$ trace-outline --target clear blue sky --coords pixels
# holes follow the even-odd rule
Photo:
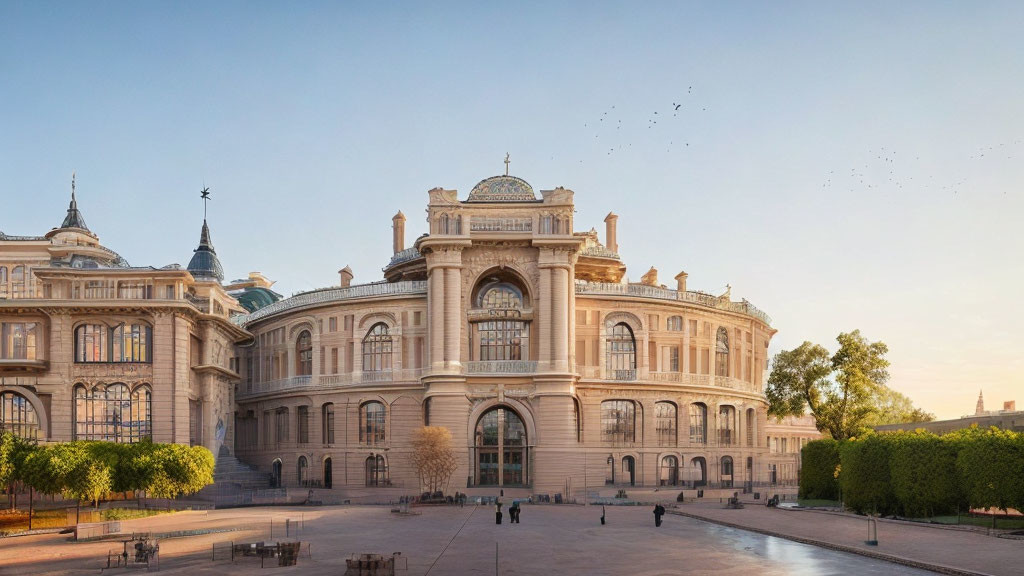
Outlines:
[[[745,297],[774,316],[773,353],[809,339],[833,349],[836,334],[855,328],[890,345],[892,385],[943,418],[971,412],[980,388],[991,406],[1008,398],[1024,404],[1024,307],[1019,296],[1024,279],[1024,194],[1024,2],[858,2],[650,4],[633,3],[421,4],[270,2],[0,2],[0,8],[0,230],[10,234],[41,234],[60,223],[67,205],[70,173],[77,170],[80,206],[92,230],[135,265],[186,264],[198,240],[203,208],[197,194],[204,184],[213,190],[209,217],[215,246],[230,278],[262,270],[284,294],[337,283],[337,269],[351,264],[358,282],[377,280],[390,255],[390,217],[400,208],[409,217],[407,241],[425,231],[426,191],[436,185],[467,192],[480,179],[503,172],[504,153],[511,152],[512,172],[542,190],[562,185],[576,191],[577,229],[599,228],[610,209],[619,214],[619,244],[634,281],[653,264],[665,283],[685,268],[692,288],[718,293],[731,282],[734,298]]]

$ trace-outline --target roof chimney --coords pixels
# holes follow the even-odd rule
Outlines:
[[[686,292],[686,283],[688,275],[685,271],[682,271],[674,277],[677,281],[677,292]]]
[[[1015,411],[1015,401],[1004,401],[1003,410],[1008,412],[1012,412]]]
[[[393,248],[395,255],[403,250],[404,250],[404,235],[406,218],[400,210],[392,219],[393,223]]]
[[[604,220],[606,224],[606,230],[605,247],[612,252],[618,253],[618,249],[616,231],[616,224],[618,216],[611,212],[610,211]]]
[[[340,281],[340,286],[344,288],[345,287],[349,287],[354,276],[353,272],[349,266],[347,266],[340,270],[339,269]]]

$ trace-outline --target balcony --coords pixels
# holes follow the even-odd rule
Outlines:
[[[472,217],[470,224],[470,232],[532,232],[532,218],[502,218],[480,217]]]
[[[702,292],[688,291],[681,292],[661,287],[638,284],[603,283],[578,280],[575,283],[575,294],[580,295],[614,295],[675,301],[687,303],[746,315],[757,319],[767,325],[771,325],[771,319],[767,314],[756,307],[745,299],[740,302],[734,302],[716,297]]]
[[[468,375],[497,375],[520,374],[533,374],[537,372],[538,365],[538,361],[512,360],[499,360],[495,361],[474,361],[464,363],[464,373]]]
[[[240,384],[237,394],[239,399],[248,399],[259,396],[281,393],[302,391],[307,392],[327,391],[366,384],[383,383],[418,382],[424,371],[423,369],[406,369],[400,370],[366,372],[313,376],[297,376],[271,381]]]
[[[385,296],[426,294],[427,288],[427,281],[403,281],[401,282],[378,282],[341,288],[337,287],[317,290],[301,293],[259,309],[252,313],[239,318],[238,323],[243,326],[272,315],[290,310],[310,307],[342,301]]]

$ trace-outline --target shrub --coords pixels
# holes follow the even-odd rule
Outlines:
[[[844,503],[858,513],[875,513],[885,515],[895,514],[895,499],[892,489],[889,464],[890,450],[890,442],[876,434],[870,434],[862,438],[845,441],[839,447],[841,470],[839,477]]]
[[[882,439],[890,445],[890,474],[893,494],[903,515],[910,517],[927,517],[956,511],[962,499],[956,475],[957,444],[930,433],[920,431],[913,433],[904,432],[884,435]]]
[[[800,478],[799,497],[803,499],[812,499],[835,500],[839,499],[839,482],[836,476],[836,468],[840,465],[839,448],[839,442],[833,439],[823,439],[807,443],[801,451],[802,465]]]

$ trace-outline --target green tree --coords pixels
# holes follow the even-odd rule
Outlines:
[[[876,410],[868,419],[867,424],[871,426],[908,423],[927,422],[935,420],[935,415],[914,406],[912,400],[906,396],[888,387],[884,387],[879,393],[875,403]]]
[[[807,443],[801,450],[801,469],[799,491],[800,498],[811,499],[837,500],[839,496],[839,482],[836,470],[840,463],[839,448],[839,441],[827,438]]]
[[[174,444],[157,444],[149,459],[152,466],[152,475],[146,489],[150,496],[161,498],[174,498],[183,494],[192,494],[213,483],[213,473],[215,461],[211,452],[204,447],[198,446],[192,447]]]
[[[849,438],[862,432],[868,425],[869,419],[876,411],[875,404],[880,395],[887,394],[888,362],[884,357],[888,350],[883,342],[870,342],[856,330],[838,335],[839,350],[830,358],[826,349],[819,345],[805,342],[792,351],[782,351],[773,358],[772,370],[765,392],[769,402],[769,413],[779,418],[789,415],[802,415],[807,408],[814,415],[818,430],[838,440]]]

